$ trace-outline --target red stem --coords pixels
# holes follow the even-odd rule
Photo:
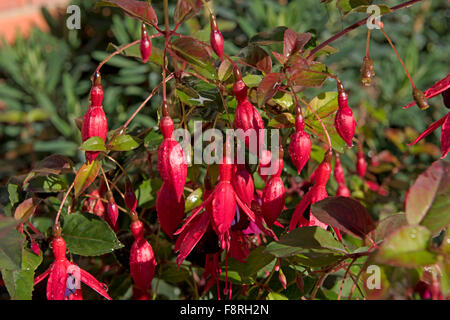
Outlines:
[[[369,18],[370,17],[367,17],[355,23],[338,33],[334,35],[320,44],[316,47],[309,53],[308,58],[310,58],[314,56],[318,51],[341,37],[347,33],[365,24]],[[394,6],[390,8],[391,12],[407,7],[418,2],[423,1],[421,0],[411,0],[395,6]]]

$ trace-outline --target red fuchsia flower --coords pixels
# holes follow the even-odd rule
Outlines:
[[[107,132],[107,119],[105,114],[103,110],[102,103],[104,95],[101,83],[101,78],[99,72],[96,72],[94,76],[94,82],[90,92],[90,98],[91,102],[89,106],[88,110],[84,116],[83,121],[81,132],[83,142],[92,137],[96,136],[101,138],[106,142]],[[85,152],[87,162],[89,163],[96,159],[100,152],[90,151]]]
[[[262,146],[264,136],[264,123],[258,111],[249,101],[247,95],[247,87],[243,80],[239,69],[235,68],[234,70],[235,82],[233,87],[233,91],[237,101],[237,105],[235,113],[234,126],[237,130],[242,128],[243,132],[238,132],[240,139],[244,141],[247,146],[252,153],[257,155]],[[252,133],[256,134],[255,139],[250,139]],[[256,141],[256,146],[250,143],[251,140]]]
[[[130,270],[132,279],[140,294],[140,299],[142,300],[149,296],[148,292],[151,288],[151,284],[154,276],[155,270],[157,264],[152,247],[144,237],[144,232],[143,223],[139,221],[136,215],[132,215],[136,219],[131,224],[131,230],[135,240],[131,248],[130,255]]]
[[[283,169],[283,152],[284,151],[280,150],[280,158],[276,160],[279,162],[278,169],[277,173],[271,176],[271,177],[266,184],[263,190],[262,199],[261,211],[265,221],[270,228],[277,219],[283,210],[285,202],[285,187],[281,178],[281,174]]]
[[[103,218],[105,210],[105,207],[103,203],[100,199],[101,197],[100,193],[98,189],[96,189],[91,192],[90,192],[88,197],[85,201],[83,207],[83,211],[85,211],[96,215],[102,218]]]
[[[358,174],[361,178],[364,178],[366,171],[367,167],[367,163],[364,157],[364,154],[362,150],[359,150],[357,155],[356,170]]]
[[[164,182],[161,188],[157,193],[156,205],[157,215],[162,229],[168,236],[172,237],[174,232],[181,222],[185,216],[185,200],[183,194],[179,200],[171,187],[167,182]]]
[[[232,179],[232,185],[236,193],[243,202],[250,208],[251,206],[251,202],[254,196],[254,183],[251,175],[246,169],[244,164],[237,164],[237,170]]]
[[[261,156],[259,160],[258,173],[265,182],[269,176],[270,175],[263,174],[263,168],[269,168],[272,160],[272,154],[270,150],[262,149],[261,152]]]
[[[327,152],[323,161],[315,171],[314,184],[311,189],[307,192],[297,206],[292,216],[289,228],[289,232],[298,227],[311,226],[318,226],[324,229],[327,229],[327,225],[316,218],[310,211],[309,206],[328,197],[328,194],[326,190],[326,185],[329,179],[331,172],[331,167],[330,163],[332,154],[331,151]],[[341,236],[339,229],[333,229],[340,240]]]
[[[337,84],[338,92],[338,105],[339,107],[335,117],[335,127],[338,133],[350,148],[351,147],[356,125],[352,110],[348,106],[348,96],[344,88],[342,83],[338,80]]]
[[[215,16],[212,13],[210,16],[210,24],[211,28],[210,41],[212,47],[214,51],[221,60],[223,59],[224,41],[223,37],[219,30]]]
[[[308,161],[310,157],[311,147],[311,142],[309,134],[305,130],[305,125],[303,117],[299,113],[295,120],[295,133],[291,137],[289,148],[290,157],[297,170],[299,174]]]
[[[47,300],[82,300],[80,281],[92,288],[95,291],[107,299],[112,300],[106,291],[107,289],[106,285],[99,282],[89,273],[79,267],[75,264],[69,261],[66,256],[66,245],[64,240],[61,236],[61,230],[55,227],[54,231],[55,237],[52,241],[52,249],[54,254],[55,260],[46,271],[35,279],[34,285],[36,285],[49,276],[47,284]]]
[[[39,256],[41,253],[40,247],[39,247],[38,243],[37,243],[33,240],[32,239],[31,248],[33,252],[34,253]]]
[[[210,224],[215,232],[218,236],[220,247],[229,251],[230,247],[230,235],[232,224],[235,219],[238,206],[241,214],[245,214],[249,220],[257,224],[259,228],[272,237],[277,238],[272,230],[268,229],[262,217],[256,215],[238,196],[232,186],[231,181],[233,170],[233,165],[229,156],[224,156],[223,162],[219,166],[220,180],[212,192],[205,192],[205,199],[201,205],[194,209],[192,215],[188,218],[180,229],[175,233],[180,235],[175,245],[175,250],[180,252],[177,259],[179,265],[185,259],[207,230]]]
[[[152,44],[150,39],[147,33],[146,27],[144,23],[142,23],[141,30],[141,34],[140,51],[142,60],[145,64],[147,62],[151,54],[152,48]]]
[[[108,203],[107,207],[105,220],[116,233],[118,230],[117,219],[118,221],[119,210],[117,205],[114,199],[113,195],[111,191],[107,192]]]
[[[334,171],[334,175],[335,179],[338,184],[338,187],[336,195],[339,196],[350,197],[350,191],[347,187],[345,183],[344,171],[342,165],[340,161],[340,158],[338,154],[336,154]]]
[[[173,138],[174,126],[173,120],[170,116],[166,116],[161,119],[160,128],[163,135],[163,140],[158,149],[158,169],[161,175],[162,180],[168,184],[173,190],[178,201],[180,201],[183,194],[185,182],[187,175],[187,165],[183,150],[180,144]]]
[[[216,253],[212,254],[206,254],[204,272],[202,276],[203,279],[206,283],[202,293],[202,295],[209,291],[212,286],[216,283],[218,300],[220,300],[219,280],[219,276],[222,271],[220,265],[220,253]]]
[[[450,149],[450,112],[443,117],[430,125],[425,131],[420,134],[416,140],[408,145],[413,145],[415,144],[430,134],[439,127],[442,126],[441,135],[441,144],[442,158],[446,157]],[[431,98],[441,93],[443,93],[444,103],[448,108],[449,106],[450,84],[450,74],[445,77],[437,82],[431,87],[425,90],[424,94],[427,99]],[[413,102],[403,108],[405,109],[414,106],[417,102]]]
[[[132,186],[131,182],[128,178],[126,179],[125,188],[124,201],[126,206],[132,213],[136,213],[137,203],[137,199]]]

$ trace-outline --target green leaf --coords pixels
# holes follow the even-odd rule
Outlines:
[[[163,140],[163,138],[162,134],[159,133],[152,130],[145,136],[144,141],[144,145],[149,151],[153,151],[157,150],[159,146]]]
[[[267,295],[266,300],[290,300],[287,297],[279,293],[275,292],[271,292]]]
[[[375,259],[380,263],[395,266],[410,268],[418,266],[423,266],[433,264],[436,262],[436,255],[428,251],[427,250],[431,237],[431,232],[426,228],[422,226],[405,226],[388,236],[381,245]]]
[[[86,151],[106,151],[105,142],[101,137],[95,136],[84,141],[80,148],[81,150]]]
[[[401,213],[399,214],[394,214],[387,217],[379,221],[376,230],[376,234],[375,241],[377,242],[383,240],[389,235],[401,227],[407,225],[405,214]]]
[[[359,7],[362,6],[366,6],[371,4],[373,0],[338,0],[336,4],[336,5],[339,9],[343,15],[347,14],[354,9]]]
[[[106,222],[95,215],[86,213],[73,213],[64,218],[63,235],[70,253],[86,256],[96,256],[108,253],[110,253],[116,249],[122,248],[123,246],[119,241],[113,231]]]
[[[16,230],[17,221],[13,218],[2,216],[0,214],[0,269],[15,270],[20,269],[22,264],[22,258],[23,244],[25,237]]]
[[[295,123],[295,117],[289,112],[283,112],[285,113],[278,114],[273,118],[269,121],[268,125],[269,127],[280,128],[289,128],[294,127]]]
[[[20,201],[19,191],[19,187],[18,185],[13,183],[9,183],[8,185],[8,189],[9,197],[11,205],[12,206],[14,207],[16,203]]]
[[[254,277],[257,273],[260,270],[272,262],[275,258],[271,255],[265,252],[265,247],[261,246],[251,251],[247,258],[245,263],[240,262],[235,259],[229,259],[229,270],[237,271],[241,276],[244,280],[250,278]]]
[[[336,228],[349,234],[362,239],[368,235],[376,227],[365,207],[357,200],[347,197],[338,196],[336,197],[328,197],[311,205],[311,213],[318,219],[326,224]]]
[[[23,250],[22,265],[22,270],[2,270],[2,277],[12,300],[32,300],[32,293],[34,286],[34,273],[37,268],[42,262],[42,254],[39,256],[27,250]]]
[[[40,202],[36,199],[31,198],[27,199],[17,206],[17,207],[14,214],[14,218],[17,220],[26,220],[33,214],[37,207],[39,203]]]
[[[243,77],[244,84],[245,83],[248,87],[252,88],[253,87],[257,87],[262,80],[262,76],[259,75],[249,74]]]
[[[425,226],[435,234],[450,223],[450,163],[443,160],[438,160],[432,164],[429,168],[418,177],[406,195],[405,208],[406,219],[410,225],[420,224]]]
[[[86,163],[81,166],[76,175],[74,185],[75,193],[75,197],[77,197],[85,191],[89,186],[96,178],[98,174],[100,168],[100,164],[96,159],[90,163]]]
[[[44,193],[62,192],[68,189],[68,182],[67,175],[59,175],[49,174],[47,175],[39,175],[35,177],[30,179],[24,186],[24,188],[27,192]]]
[[[112,141],[109,142],[108,148],[115,151],[129,151],[135,149],[139,146],[141,142],[140,139],[124,134],[125,135],[120,135],[115,137]]]
[[[186,198],[185,203],[185,212],[189,212],[190,211],[194,208],[198,206],[202,203],[202,198],[203,192],[202,188],[198,188],[195,190]]]
[[[321,63],[317,62],[308,66],[304,65],[297,64],[290,68],[289,67],[290,79],[294,86],[313,87],[320,87],[327,78],[327,77],[324,73],[328,73],[327,66]],[[321,72],[323,73],[316,73]]]
[[[292,256],[303,253],[308,253],[311,249],[316,250],[320,250],[321,252],[336,253],[346,253],[346,252],[342,244],[338,241],[334,239],[331,233],[319,227],[313,226],[315,227],[304,227],[295,229],[280,238],[279,242],[271,242],[267,247],[266,252],[280,258]]]

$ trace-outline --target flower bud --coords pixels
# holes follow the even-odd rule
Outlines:
[[[421,110],[424,110],[428,108],[429,106],[425,95],[421,90],[417,88],[413,88],[413,97],[416,103]]]
[[[309,134],[305,132],[304,125],[304,120],[301,115],[297,115],[295,122],[296,132],[292,134],[291,139],[289,146],[289,152],[291,159],[293,163],[297,169],[298,174],[299,174],[308,161],[310,157],[311,149],[311,142]]]
[[[147,34],[146,28],[144,22],[141,27],[141,34],[140,51],[142,60],[144,63],[147,62],[151,54],[152,48],[152,44],[150,39]]]
[[[223,59],[224,41],[223,37],[218,28],[216,19],[215,18],[211,13],[210,17],[211,31],[210,38],[210,42],[212,47],[214,51],[219,57],[221,60]]]

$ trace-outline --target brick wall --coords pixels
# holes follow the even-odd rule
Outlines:
[[[45,6],[51,11],[59,7],[65,7],[70,0],[0,0],[0,38],[5,37],[8,42],[14,41],[15,37],[18,32],[25,36],[28,35],[32,27],[36,26],[44,30],[48,29],[46,23],[42,16],[40,7]]]

